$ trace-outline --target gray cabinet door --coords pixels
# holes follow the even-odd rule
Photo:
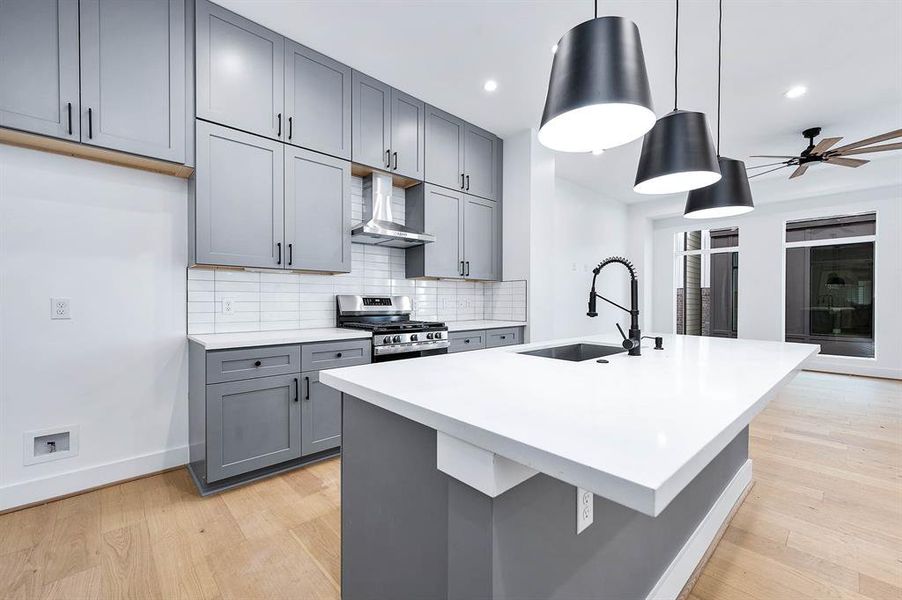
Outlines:
[[[469,194],[497,201],[499,185],[497,164],[500,156],[500,140],[492,134],[467,123],[465,130],[464,156],[465,191]]]
[[[18,129],[75,141],[79,141],[79,59],[78,36],[78,0],[0,0],[0,126]]]
[[[195,242],[196,262],[200,264],[279,268],[285,264],[283,241],[283,150],[285,144],[201,121],[197,121],[195,188]]]
[[[301,453],[300,408],[300,373],[209,385],[206,394],[206,445],[207,482],[213,482],[300,457]]]
[[[81,142],[175,162],[185,162],[185,17],[184,0],[143,0],[139,2],[124,2],[120,0],[80,0],[81,120]]]
[[[391,164],[390,147],[391,96],[392,90],[388,85],[356,71],[352,73],[352,161],[380,169],[388,170]]]
[[[196,117],[276,139],[281,139],[286,125],[283,120],[284,84],[284,37],[205,0],[197,2],[196,21]]]
[[[496,248],[496,202],[465,195],[463,236],[464,244],[465,276],[470,279],[492,280],[496,278],[494,253]]]
[[[421,101],[398,90],[392,88],[391,107],[391,170],[401,175],[415,179],[422,180],[424,176],[425,144],[425,104]]]
[[[338,272],[349,272],[351,268],[351,194],[350,187],[351,169],[348,161],[285,145],[285,222],[286,268]]]
[[[437,277],[461,277],[463,273],[464,249],[464,234],[463,230],[464,212],[464,194],[434,186],[427,186],[424,203],[425,217],[425,230],[436,236],[436,240],[423,246],[425,269],[424,276]]]
[[[463,146],[465,123],[461,120],[432,106],[426,106],[425,140],[426,148],[425,180],[430,183],[458,190],[464,189]]]
[[[340,391],[322,384],[319,379],[319,370],[302,374],[304,394],[301,404],[301,451],[303,456],[337,447],[341,444],[341,415],[342,397]]]
[[[287,118],[286,140],[291,144],[346,159],[351,158],[351,68],[291,40],[285,40],[285,114]]]

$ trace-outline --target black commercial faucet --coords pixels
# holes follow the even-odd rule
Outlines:
[[[597,297],[620,309],[630,313],[630,326],[627,337],[618,323],[616,325],[623,339],[622,344],[630,356],[641,356],[640,343],[642,338],[638,323],[639,312],[638,307],[638,282],[635,269],[629,260],[617,256],[607,258],[600,262],[597,267],[593,269],[593,276],[591,289],[589,295],[587,316],[592,317],[597,317],[596,302]],[[596,292],[596,279],[602,268],[611,263],[620,263],[628,269],[631,278],[630,285],[631,307],[628,309],[602,296]]]

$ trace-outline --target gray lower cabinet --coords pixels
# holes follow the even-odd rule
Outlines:
[[[464,163],[464,148],[463,143],[466,126],[464,121],[433,106],[427,106],[425,126],[426,134],[426,148],[425,181],[437,185],[456,190],[464,191],[465,184]]]
[[[120,0],[80,0],[81,141],[88,144],[181,163],[185,162],[185,13],[184,0],[143,0],[139,2],[124,2]]]
[[[291,144],[348,160],[351,158],[351,105],[352,77],[351,68],[296,42],[285,39],[285,88],[286,140]]]
[[[320,371],[304,372],[302,378],[304,393],[301,403],[301,413],[302,441],[301,452],[303,456],[330,449],[339,447],[341,443],[341,417],[342,397],[341,392],[325,385],[320,382]]]
[[[210,483],[301,457],[301,412],[299,394],[299,375],[284,375],[256,379],[214,384],[207,387],[206,396],[207,419],[206,480]]]
[[[74,141],[80,141],[78,0],[0,0],[0,126],[12,128]]]
[[[523,327],[504,328],[483,330],[457,331],[449,333],[450,348],[448,353],[453,353],[522,344],[524,331]]]
[[[523,343],[522,335],[524,329],[520,327],[513,327],[515,328],[495,329],[486,330],[486,347],[489,348],[520,344]]]
[[[352,158],[353,162],[388,171],[391,165],[391,127],[391,87],[358,71],[352,73]]]
[[[201,121],[197,121],[196,166],[193,198],[188,198],[193,207],[193,225],[189,227],[195,264],[280,268],[285,263],[283,237],[283,143]]]
[[[287,124],[283,118],[284,86],[284,38],[272,31],[206,0],[198,0],[196,11],[196,115],[200,118],[275,139],[283,139]]]
[[[351,272],[351,164],[347,161],[285,145],[284,194],[286,268],[338,272]]]

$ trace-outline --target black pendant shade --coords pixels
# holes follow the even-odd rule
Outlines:
[[[700,112],[676,110],[661,117],[644,137],[635,183],[634,191],[641,194],[665,194],[683,192],[711,185],[719,180],[721,176],[716,153],[712,143],[705,115]]]
[[[684,217],[696,219],[726,217],[739,215],[752,211],[754,207],[752,196],[744,162],[724,157],[718,157],[719,165],[722,177],[719,181],[712,185],[689,192],[684,213]]]
[[[655,118],[639,31],[634,23],[621,17],[602,17],[583,22],[566,33],[559,42],[553,61],[547,95],[538,138],[541,143],[552,150],[571,152],[586,152],[615,147],[639,138],[653,126]]]

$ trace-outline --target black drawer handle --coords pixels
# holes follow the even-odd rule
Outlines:
[[[501,336],[500,336],[502,340],[505,340],[506,338],[507,337],[503,335]]]
[[[256,360],[254,364],[255,367],[260,367],[262,366],[262,362],[260,360]]]
[[[305,375],[306,392],[305,396],[305,400],[309,400],[310,398],[310,378],[306,376]]]
[[[470,343],[470,339],[465,339],[464,342],[468,344]]]
[[[340,358],[342,357],[342,353],[340,352],[339,351],[336,355],[336,358]]]

